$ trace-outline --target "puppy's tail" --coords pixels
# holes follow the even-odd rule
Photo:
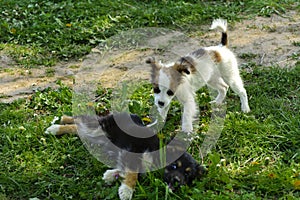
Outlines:
[[[227,21],[223,19],[215,19],[215,21],[214,19],[210,28],[211,30],[215,29],[219,29],[222,32],[221,43],[222,46],[228,46],[227,29]]]

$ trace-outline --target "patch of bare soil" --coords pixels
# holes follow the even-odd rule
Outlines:
[[[103,53],[103,48],[96,48],[80,62],[61,63],[51,68],[33,69],[26,69],[18,67],[14,64],[13,60],[0,51],[0,102],[10,102],[18,98],[29,96],[39,89],[43,89],[47,87],[57,87],[56,81],[60,80],[64,83],[71,86],[79,87],[87,83],[92,84],[99,81],[105,87],[114,87],[122,80],[146,80],[150,78],[149,68],[145,63],[145,59],[150,56],[154,56],[164,62],[171,61],[196,49],[202,46],[217,45],[220,39],[220,33],[213,31],[208,31],[209,26],[204,26],[199,30],[202,34],[195,33],[194,36],[188,38],[180,32],[163,30],[159,35],[152,36],[147,39],[147,34],[139,43],[138,48],[113,48]],[[299,61],[300,49],[300,15],[297,11],[292,11],[283,16],[275,15],[269,18],[258,17],[251,20],[247,20],[229,26],[229,34],[230,48],[237,54],[241,66],[251,63],[258,65],[267,66],[292,67]],[[121,38],[113,38],[118,41]],[[146,45],[141,46],[142,42]]]

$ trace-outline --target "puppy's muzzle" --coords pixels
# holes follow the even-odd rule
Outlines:
[[[169,181],[168,185],[169,189],[173,190],[171,191],[176,191],[179,187],[186,184],[185,179],[185,178],[182,174],[178,173],[175,173],[171,174],[169,178],[170,178]]]

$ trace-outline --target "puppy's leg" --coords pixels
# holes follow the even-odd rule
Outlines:
[[[123,200],[131,200],[133,195],[133,193],[136,183],[138,179],[138,173],[132,172],[126,172],[124,179],[122,182],[121,186],[120,186],[118,191],[120,199]]]
[[[108,170],[103,174],[103,178],[102,178],[105,182],[106,183],[110,185],[113,182],[117,180],[119,176],[122,176],[120,170],[116,169],[111,169],[113,170]]]
[[[235,79],[231,80],[229,84],[231,88],[240,98],[241,103],[241,107],[242,111],[246,113],[250,112],[250,109],[248,103],[248,99],[246,91],[243,85],[243,82],[241,78],[239,77],[235,77]]]
[[[73,117],[64,115],[64,116],[61,117],[61,119],[60,123],[63,124],[75,124],[75,119]]]
[[[60,120],[60,124],[55,124],[55,121],[60,118],[56,117],[55,117],[54,121],[53,121],[51,126],[46,129],[45,133],[48,134],[56,135],[71,134],[77,134],[77,129],[76,127],[74,118],[69,116],[62,116]]]
[[[182,102],[183,104],[182,124],[182,131],[184,132],[191,133],[193,130],[193,122],[195,119],[198,112],[197,106],[193,95],[192,95],[187,98],[188,100],[184,102]]]
[[[48,134],[57,135],[55,136],[66,134],[77,134],[77,128],[75,124],[65,125],[54,124],[52,125],[46,129],[45,133]]]
[[[211,101],[211,103],[222,104],[226,96],[226,95],[228,88],[229,87],[221,77],[219,77],[215,79],[208,82],[208,86],[209,86],[217,90],[218,91],[218,95],[215,100]]]

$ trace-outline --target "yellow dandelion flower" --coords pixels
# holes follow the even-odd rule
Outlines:
[[[85,104],[89,107],[94,107],[94,103],[92,102],[87,102],[87,104]]]
[[[67,23],[66,26],[67,27],[71,27],[73,25],[71,23]]]
[[[268,173],[268,177],[272,179],[272,178],[276,178],[276,175],[274,173],[270,173],[269,175]]]
[[[253,161],[252,163],[251,161],[251,165],[259,165],[259,162]]]
[[[152,120],[148,117],[144,117],[143,119],[142,117],[142,121],[150,123],[151,121]]]
[[[16,29],[15,28],[11,28],[10,31],[13,35],[14,34],[16,33]]]
[[[164,139],[165,137],[162,133],[158,133],[157,135],[159,139]]]
[[[293,184],[293,185],[296,190],[300,190],[300,180],[295,180]]]

